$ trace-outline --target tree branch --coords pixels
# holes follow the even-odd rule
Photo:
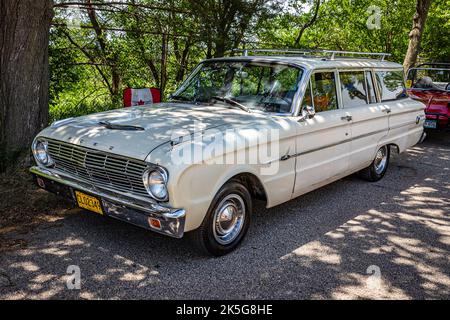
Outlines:
[[[91,5],[100,7],[115,6],[128,6],[146,9],[153,10],[158,10],[171,12],[184,13],[189,14],[190,12],[183,9],[177,8],[172,8],[149,5],[137,3],[133,3],[116,1],[110,2],[92,2]],[[56,3],[54,5],[55,8],[68,8],[72,7],[85,6],[87,2],[62,2]]]
[[[147,31],[136,29],[128,29],[109,27],[104,27],[100,26],[100,29],[104,31],[109,31],[124,32],[141,34],[145,34],[160,35],[165,34],[171,37],[177,37],[184,38],[191,37],[191,35],[186,35],[171,33],[166,33],[158,31]],[[88,25],[83,25],[73,26],[62,23],[55,22],[51,24],[51,25],[55,27],[73,28],[80,29],[94,29],[94,26]],[[198,32],[197,35],[201,35]]]
[[[95,60],[89,53],[86,49],[81,46],[71,37],[69,33],[64,30],[60,31],[68,38],[69,42],[73,44],[76,47],[92,62],[94,67],[98,71],[111,94],[113,94],[113,91],[109,82],[106,76],[99,66],[95,61]]]
[[[295,46],[298,47],[301,39],[305,30],[314,24],[317,19],[320,5],[321,5],[321,0],[316,0],[316,2],[314,14],[312,18],[306,23],[302,26],[299,32],[299,34],[295,42]]]

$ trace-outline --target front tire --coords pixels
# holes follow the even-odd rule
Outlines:
[[[382,146],[377,152],[374,160],[371,165],[364,169],[359,172],[359,176],[365,180],[372,182],[380,181],[384,176],[387,170],[389,165],[390,153],[390,146]]]
[[[221,256],[229,253],[235,249],[240,244],[247,232],[250,224],[250,218],[252,210],[252,201],[250,193],[244,185],[236,181],[231,181],[223,186],[213,200],[211,205],[199,229],[192,232],[193,239],[197,247],[205,254],[216,256]]]

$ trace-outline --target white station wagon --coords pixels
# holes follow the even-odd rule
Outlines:
[[[293,51],[253,50],[264,55],[250,56],[246,50],[243,56],[212,59],[201,62],[168,103],[115,110],[55,122],[35,138],[32,149],[37,164],[31,171],[40,187],[72,199],[79,207],[179,239],[188,232],[196,244],[208,254],[219,256],[230,252],[242,241],[249,227],[254,199],[263,199],[268,209],[356,172],[367,181],[378,181],[384,176],[389,164],[390,151],[403,152],[423,139],[424,105],[409,98],[406,93],[402,65],[384,61],[386,54],[366,54],[346,52],[324,51],[315,54]],[[374,56],[380,59],[355,58],[356,55]]]

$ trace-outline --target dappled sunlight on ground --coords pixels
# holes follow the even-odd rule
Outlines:
[[[450,298],[450,138],[448,134],[446,138],[434,137],[404,154],[393,156],[390,169],[382,181],[370,184],[352,176],[298,198],[275,208],[266,209],[257,203],[248,238],[237,251],[227,256],[215,259],[198,256],[192,249],[188,241],[167,238],[116,221],[78,210],[64,218],[63,223],[53,228],[39,229],[27,236],[28,246],[24,249],[2,253],[0,261],[0,298],[26,299],[73,298],[80,299],[175,298],[250,299],[254,298],[319,299],[435,299]],[[67,268],[70,264],[81,268],[81,290],[67,290]]]

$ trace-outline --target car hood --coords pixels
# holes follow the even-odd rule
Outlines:
[[[201,133],[208,129],[217,128],[225,129],[226,127],[247,124],[260,118],[267,119],[266,115],[254,113],[248,113],[238,109],[225,107],[219,104],[213,105],[201,105],[166,103],[156,105],[119,109],[56,122],[42,132],[39,136],[45,137],[107,152],[118,154],[140,160],[145,160],[150,153],[160,146],[182,137],[196,133]],[[114,125],[139,126],[145,130],[125,130],[109,129],[99,123],[106,121]]]

